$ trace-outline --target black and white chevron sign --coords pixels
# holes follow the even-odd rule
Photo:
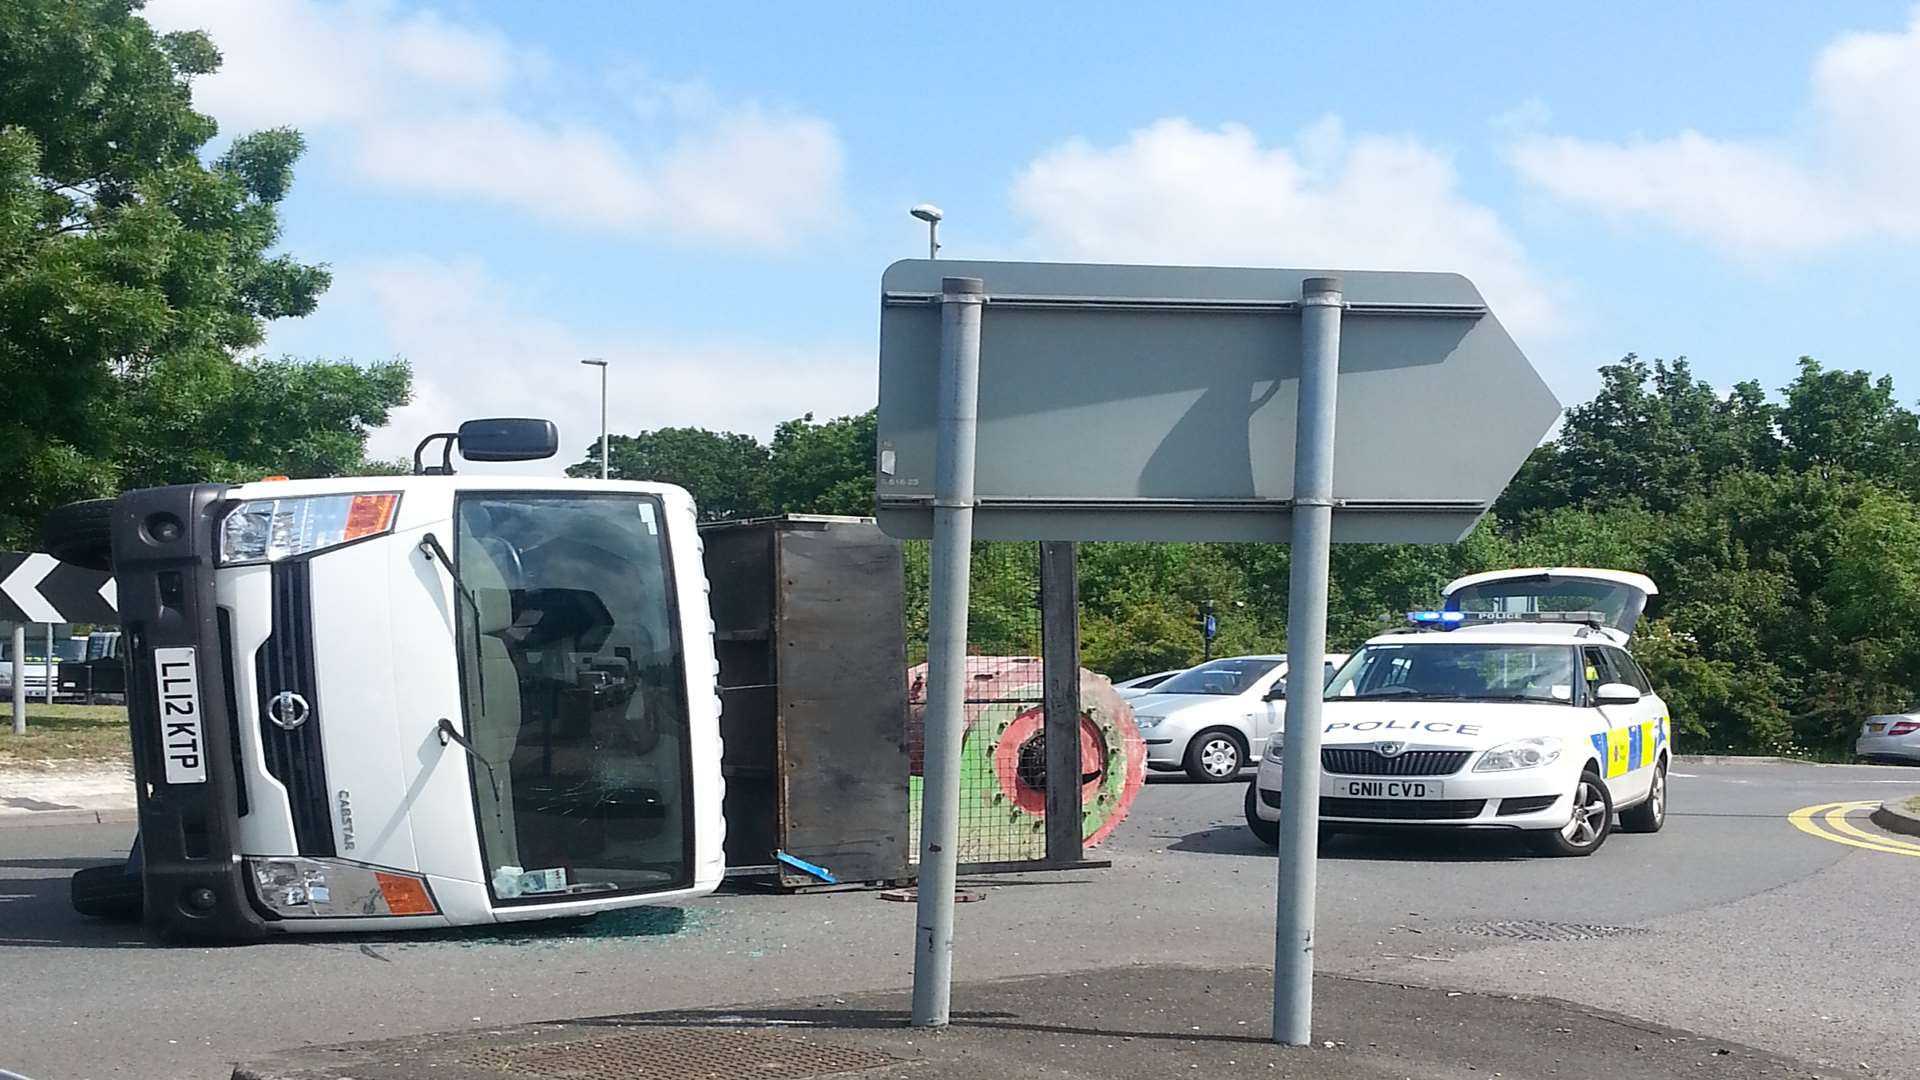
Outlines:
[[[0,619],[38,623],[74,623],[113,624],[118,622],[115,582],[110,573],[68,565],[42,553],[0,552]]]

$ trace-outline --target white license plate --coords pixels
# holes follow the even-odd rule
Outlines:
[[[1341,782],[1342,795],[1353,798],[1384,799],[1432,799],[1441,798],[1443,794],[1443,784],[1437,781],[1371,780],[1350,780]]]
[[[172,647],[154,649],[154,659],[166,782],[170,784],[201,784],[207,780],[201,707],[194,647]]]

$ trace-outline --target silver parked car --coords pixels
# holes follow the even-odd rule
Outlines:
[[[1865,721],[1855,747],[1856,756],[1865,760],[1907,764],[1920,764],[1920,713],[1871,716]]]
[[[1140,676],[1112,684],[1122,699],[1130,699],[1142,696],[1151,692],[1163,683],[1188,669],[1173,669]]]

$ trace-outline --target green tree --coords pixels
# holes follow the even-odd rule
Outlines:
[[[723,520],[763,516],[771,511],[766,490],[770,452],[750,435],[709,431],[691,426],[644,431],[634,436],[611,435],[608,440],[612,478],[672,483],[688,489],[703,520]],[[598,440],[590,446],[586,458],[568,469],[569,476],[597,477],[600,473]]]
[[[1774,412],[1757,384],[1743,383],[1722,400],[1709,384],[1694,377],[1686,359],[1645,361],[1630,354],[1618,363],[1601,367],[1602,388],[1593,400],[1568,409],[1558,439],[1534,451],[1495,509],[1504,518],[1517,522],[1529,514],[1568,505],[1617,503],[1631,498],[1656,511],[1669,511],[1729,469],[1771,469],[1780,451],[1773,429]]]
[[[1798,377],[1782,391],[1786,402],[1779,412],[1779,427],[1786,446],[1785,461],[1796,470],[1845,471],[1895,483],[1915,480],[1916,463],[1920,463],[1920,418],[1897,403],[1891,377],[1876,378],[1864,371],[1827,371],[1811,357],[1801,357]]]
[[[769,448],[771,457],[768,468],[768,499],[778,512],[870,516],[874,513],[874,464],[876,451],[877,413],[871,410],[859,415],[816,423],[811,413],[778,425]]]
[[[405,366],[321,365],[306,373],[287,362],[238,363],[236,357],[259,346],[267,320],[310,313],[330,280],[323,268],[271,253],[279,235],[278,212],[303,145],[298,133],[283,128],[241,136],[209,165],[200,156],[216,125],[191,107],[190,80],[215,70],[221,58],[208,37],[195,31],[156,36],[129,0],[17,0],[0,6],[0,378],[9,406],[0,416],[0,460],[10,465],[10,483],[0,490],[0,543],[26,543],[40,514],[63,501],[112,493],[130,484],[242,477],[287,469],[335,471],[363,466],[365,433],[409,397]]]

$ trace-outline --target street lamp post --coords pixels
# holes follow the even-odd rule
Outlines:
[[[607,415],[607,374],[608,362],[600,358],[588,358],[581,361],[583,365],[598,367],[600,371],[601,434],[600,439],[601,479],[606,480],[610,477],[609,445]]]
[[[1212,657],[1213,642],[1217,632],[1217,621],[1215,616],[1214,601],[1209,599],[1202,602],[1201,627],[1203,642],[1203,662],[1210,662]]]
[[[940,246],[938,239],[938,226],[944,215],[938,206],[928,203],[922,203],[910,208],[910,215],[928,223],[929,259],[935,259]]]

